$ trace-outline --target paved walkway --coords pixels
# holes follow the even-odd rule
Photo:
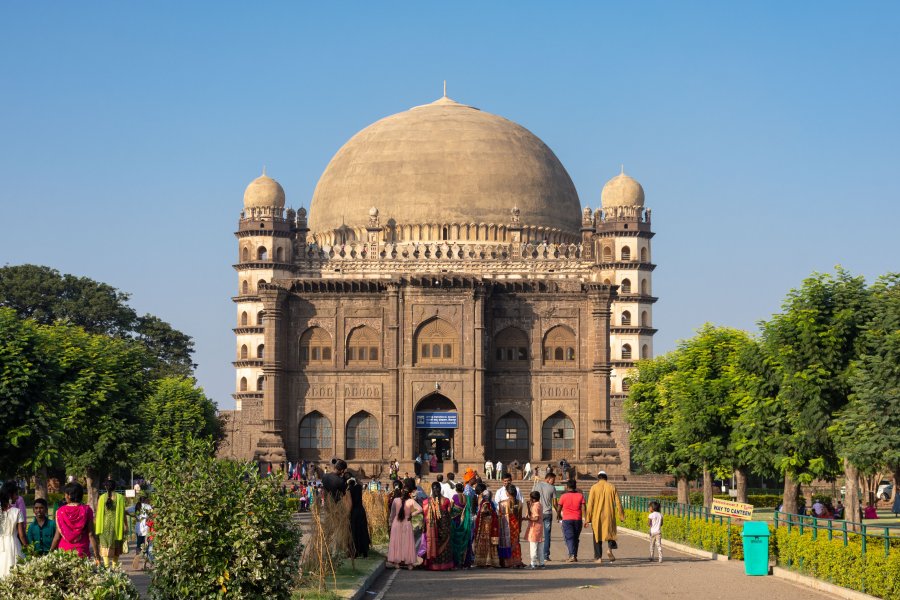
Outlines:
[[[620,534],[616,562],[594,565],[590,533],[582,536],[579,552],[581,561],[573,564],[552,560],[544,570],[500,569],[476,569],[450,572],[406,571],[387,570],[369,591],[367,598],[394,600],[418,600],[422,598],[503,598],[507,600],[556,598],[560,600],[646,598],[732,600],[810,600],[836,597],[771,577],[749,577],[743,574],[743,563],[709,560],[665,549],[663,564],[647,562],[648,542],[635,536]],[[567,553],[555,523],[550,557],[563,560]],[[522,546],[527,557],[527,542]]]

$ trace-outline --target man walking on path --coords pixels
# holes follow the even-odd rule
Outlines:
[[[557,504],[555,484],[555,475],[553,471],[549,471],[546,476],[543,482],[539,481],[535,482],[532,491],[537,491],[540,495],[540,502],[542,510],[542,521],[544,533],[543,535],[544,543],[543,552],[545,561],[550,561],[550,537],[553,519],[553,511],[557,509]]]
[[[493,463],[490,459],[485,462],[485,480],[489,480],[493,478]]]
[[[495,479],[500,480],[501,480],[503,473],[503,463],[499,460],[498,460],[495,467]]]
[[[607,542],[608,548],[608,559],[613,562],[615,558],[612,552],[617,546],[616,539],[617,535],[616,516],[624,521],[625,516],[616,487],[608,481],[606,471],[600,471],[598,475],[599,481],[591,487],[587,504],[585,525],[591,525],[593,531],[595,563],[602,563],[602,549],[603,541]]]

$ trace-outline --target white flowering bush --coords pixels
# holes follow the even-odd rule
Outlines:
[[[124,600],[139,600],[140,596],[128,576],[117,567],[107,568],[97,565],[91,560],[79,558],[76,552],[57,551],[44,556],[32,558],[16,566],[7,577],[0,579],[0,600]]]

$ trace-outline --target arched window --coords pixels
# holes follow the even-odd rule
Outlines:
[[[247,345],[242,345],[240,351],[240,359],[247,359],[249,356],[249,351]]]
[[[641,282],[641,295],[645,296],[649,295],[649,283],[647,279],[642,279]]]
[[[433,319],[421,327],[416,335],[415,348],[417,354],[415,358],[415,364],[454,364],[458,362],[459,347],[457,334],[447,322],[440,319]]]
[[[623,344],[621,351],[621,356],[622,360],[630,360],[632,357],[632,349],[630,344]]]
[[[256,317],[256,325],[258,326],[262,326],[263,324],[263,311],[258,311]]]
[[[631,259],[631,251],[629,246],[624,246],[621,250],[621,260],[624,261],[630,261]]]
[[[648,260],[648,254],[647,249],[648,248],[644,247],[640,249],[640,262],[644,263],[649,261]]]
[[[612,262],[613,253],[612,252],[612,248],[609,246],[605,246],[603,249],[603,258],[604,262]]]
[[[260,391],[259,392],[263,391],[264,387],[264,377],[260,375],[257,379],[256,387],[256,391]]]
[[[623,393],[627,393],[630,391],[631,383],[630,379],[625,377],[622,381],[621,389]]]
[[[346,446],[348,459],[377,458],[379,445],[379,426],[374,416],[364,411],[353,415],[349,420],[346,427]]]
[[[630,294],[631,292],[631,283],[630,279],[627,278],[622,280],[621,285],[621,289],[620,291],[625,294]]]
[[[299,430],[299,446],[301,449],[325,451],[330,450],[333,446],[332,426],[330,420],[319,412],[315,411],[303,417],[300,423]]]
[[[240,380],[239,385],[239,391],[243,392],[247,391],[248,386],[248,382],[246,377],[242,377]]]
[[[631,324],[631,312],[626,310],[622,312],[621,317],[621,325],[624,326],[630,326]]]
[[[242,251],[242,261],[247,263],[250,259],[250,253],[249,248],[245,247],[244,247]]]
[[[644,327],[649,327],[650,323],[649,319],[649,315],[647,311],[642,311],[641,316],[641,326]]]
[[[448,229],[445,225],[442,229],[442,240],[448,240]]]
[[[248,324],[248,315],[246,311],[243,311],[241,315],[240,322],[241,326],[247,326]]]
[[[260,279],[257,283],[257,291],[259,291],[262,287],[263,285],[267,283],[266,280],[262,279]]]
[[[547,333],[544,339],[543,351],[544,363],[547,365],[558,366],[574,366],[576,355],[576,338],[574,332],[567,327],[561,325],[553,328]]]
[[[542,460],[556,460],[564,458],[572,460],[575,447],[575,431],[573,422],[566,414],[560,411],[545,420],[542,427]]]
[[[524,418],[516,412],[508,412],[497,421],[494,432],[494,449],[497,457],[504,461],[518,460],[524,456],[528,457],[529,441],[529,428]]]
[[[249,294],[249,282],[245,280],[245,281],[242,282],[242,294],[246,295]]]
[[[283,248],[279,247],[277,247],[275,252],[276,260],[279,262],[283,262]]]
[[[603,282],[606,285],[611,285],[611,282],[609,278],[605,278]]]
[[[300,360],[301,364],[317,365],[327,365],[332,363],[332,341],[329,333],[322,328],[318,327],[312,327],[304,332],[300,340]]]
[[[352,330],[348,339],[346,353],[346,360],[347,364],[368,364],[370,365],[379,363],[379,349],[381,345],[381,340],[379,334],[373,328],[363,326]]]
[[[524,331],[514,327],[508,327],[497,334],[494,340],[495,352],[495,359],[499,362],[504,362],[523,363],[528,361],[528,338]]]
[[[256,353],[256,359],[260,359],[264,358],[264,344],[260,344],[257,348]]]
[[[257,260],[262,261],[267,260],[268,258],[268,254],[267,250],[264,246],[260,246],[257,250]]]
[[[644,359],[648,359],[650,358],[650,354],[649,347],[647,344],[643,344],[641,348],[641,358]]]

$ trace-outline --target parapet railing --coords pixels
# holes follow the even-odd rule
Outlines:
[[[301,260],[427,260],[504,260],[513,258],[513,244],[466,244],[441,242],[381,243],[374,247],[378,256],[372,256],[373,246],[360,240],[340,245],[323,245],[309,244],[297,250],[296,255]],[[549,243],[535,244],[529,243],[518,245],[519,255],[524,260],[565,260],[580,259],[582,254],[582,244]]]

